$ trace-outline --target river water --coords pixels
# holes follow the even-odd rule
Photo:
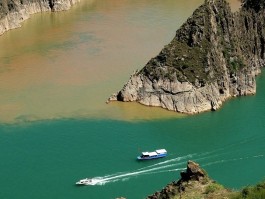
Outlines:
[[[209,173],[211,177],[230,188],[237,188],[260,181],[264,178],[265,150],[264,144],[265,136],[265,94],[264,89],[265,79],[264,75],[259,75],[257,95],[233,99],[225,103],[222,109],[193,116],[187,116],[166,111],[159,108],[150,108],[134,103],[104,103],[110,94],[120,89],[134,70],[139,69],[152,57],[158,54],[162,47],[171,41],[177,29],[203,1],[199,0],[182,1],[168,0],[126,0],[93,0],[80,2],[67,12],[37,14],[23,23],[22,28],[10,31],[0,37],[0,160],[0,198],[12,199],[19,198],[74,198],[107,199],[123,196],[129,199],[144,198],[179,177],[179,171],[183,169],[189,159],[199,162]],[[142,151],[154,150],[158,148],[166,148],[170,155],[163,159],[146,162],[138,162],[135,158]],[[97,186],[75,187],[75,181],[87,177],[101,179]],[[231,2],[234,10],[240,4],[235,0]]]

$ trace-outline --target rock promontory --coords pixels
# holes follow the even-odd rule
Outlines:
[[[76,3],[80,1],[81,0],[0,0],[0,35],[9,30],[12,29],[16,28],[21,27],[21,22],[29,18],[31,14],[42,12],[53,11],[61,11],[70,9],[71,6]]]
[[[186,171],[181,172],[181,178],[177,181],[173,182],[169,184],[160,191],[155,192],[154,194],[147,197],[147,199],[179,199],[177,198],[184,199],[196,198],[213,199],[228,199],[232,192],[208,177],[208,174],[196,163],[192,161],[188,161]]]
[[[180,179],[172,182],[168,184],[160,191],[158,191],[153,194],[148,196],[146,199],[252,199],[265,198],[265,182],[261,182],[253,186],[247,186],[240,190],[233,190],[225,188],[224,186],[218,183],[214,180],[210,178],[205,170],[201,168],[199,164],[190,160],[187,162],[187,166],[186,170],[180,173]],[[125,199],[127,198],[121,197],[115,199]]]
[[[162,107],[169,110],[189,114],[194,114],[209,110],[216,110],[221,107],[223,102],[232,97],[238,96],[251,95],[256,93],[256,82],[255,77],[261,72],[261,68],[265,65],[265,12],[264,1],[250,0],[242,0],[242,5],[239,11],[232,13],[229,3],[224,0],[206,0],[204,4],[194,11],[193,15],[176,31],[176,35],[170,43],[164,47],[158,55],[150,60],[142,69],[132,74],[129,80],[120,91],[112,95],[107,102],[116,100],[127,102],[136,101],[144,105]]]

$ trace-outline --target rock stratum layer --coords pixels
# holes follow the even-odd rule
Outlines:
[[[163,48],[161,52],[155,57],[150,60],[143,69],[134,73],[129,80],[120,91],[112,95],[107,102],[116,100],[127,102],[135,101],[148,106],[155,106],[182,113],[193,114],[209,110],[215,110],[219,108],[225,100],[231,97],[256,94],[256,83],[255,78],[260,72],[265,63],[265,16],[264,1],[250,0],[242,1],[242,6],[238,12],[233,13],[228,3],[224,0],[206,0],[180,28],[171,42]]]
[[[21,22],[22,22],[30,17],[30,15],[36,13],[40,12],[53,11],[62,11],[70,9],[71,6],[76,3],[80,1],[81,0],[0,0],[0,35],[1,35],[8,30],[16,28],[21,27]]]

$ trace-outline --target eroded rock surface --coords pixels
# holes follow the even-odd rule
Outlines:
[[[107,102],[115,100],[127,102],[135,101],[148,106],[159,106],[169,110],[183,113],[192,114],[198,113],[209,110],[216,110],[221,107],[222,103],[231,97],[256,94],[256,82],[255,78],[260,72],[265,63],[265,11],[263,1],[245,0],[242,4],[242,8],[236,13],[232,12],[228,3],[224,0],[206,0],[180,28],[171,42],[162,49],[158,56],[150,60],[142,70],[135,72],[121,90],[110,97]]]
[[[187,161],[187,167],[185,171],[181,172],[181,178],[177,181],[170,183],[160,191],[158,191],[151,195],[146,198],[149,199],[178,199],[176,198],[185,199],[195,198],[210,199],[226,199],[230,197],[231,192],[223,187],[223,186],[217,183],[208,177],[208,174],[202,169],[198,163],[191,161]]]
[[[16,28],[21,27],[21,22],[29,18],[31,14],[42,12],[53,11],[61,11],[70,9],[71,6],[76,3],[80,1],[81,0],[0,0],[0,35],[9,30],[12,29]]]

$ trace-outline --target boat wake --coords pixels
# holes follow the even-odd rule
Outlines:
[[[195,153],[177,157],[173,157],[169,159],[140,168],[133,171],[127,172],[120,172],[100,177],[96,177],[89,179],[93,183],[83,184],[84,185],[104,185],[108,183],[113,183],[119,181],[125,181],[129,180],[134,177],[137,177],[145,175],[151,175],[163,173],[176,172],[184,170],[187,162],[187,160],[191,159],[195,161],[200,163],[203,167],[235,161],[244,160],[252,158],[263,158],[265,157],[263,148],[256,152],[257,154],[243,154],[246,155],[242,157],[238,157],[241,146],[258,139],[254,137],[247,140],[245,140],[235,143],[219,148],[213,150],[200,153]]]
[[[257,158],[261,158],[265,157],[265,155],[261,154],[260,155],[256,155],[243,157],[235,158],[228,159],[224,159],[212,162],[207,163],[202,165],[202,167],[210,166],[215,164],[219,164],[229,162],[244,160],[249,159]]]
[[[185,162],[180,162],[177,164],[173,164],[176,165],[181,164],[185,164],[187,159],[191,159],[192,157],[196,155],[196,153],[192,154],[191,154],[184,156],[174,158],[164,161],[151,165],[138,169],[140,171],[145,169],[154,167],[170,163],[175,162],[182,161],[180,160],[185,160]]]
[[[167,170],[162,170],[165,169],[176,166],[175,164],[169,164],[171,165],[167,165],[153,168],[149,169],[145,169],[140,171],[138,170],[131,172],[127,172],[116,174],[109,175],[104,177],[96,177],[91,179],[93,182],[93,184],[86,184],[89,185],[104,185],[107,183],[120,181],[124,181],[128,180],[132,177],[136,177],[140,175],[148,175],[161,173],[177,171],[185,169],[186,168],[179,168]],[[86,185],[85,183],[84,185]]]

